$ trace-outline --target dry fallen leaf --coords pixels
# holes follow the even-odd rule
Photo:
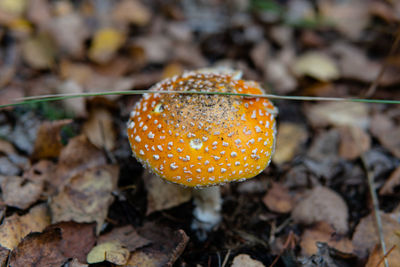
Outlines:
[[[19,176],[5,176],[1,183],[2,197],[4,203],[8,206],[15,207],[21,209],[25,209],[37,201],[40,197],[43,190],[43,182],[39,181],[32,181]]]
[[[292,197],[291,197],[287,188],[278,183],[272,183],[272,187],[268,190],[266,194],[263,198],[262,200],[263,202],[271,211],[281,213],[286,213],[290,212],[293,208],[294,203]]]
[[[172,267],[177,258],[178,258],[185,248],[189,238],[183,230],[172,231],[172,230],[153,223],[147,223],[140,229],[138,229],[139,234],[152,241],[152,244],[143,248],[139,249],[132,253],[127,265],[130,266],[167,266]]]
[[[71,99],[64,99],[62,100],[62,104],[65,109],[70,112],[76,116],[86,116],[85,99],[83,98],[73,98]],[[58,85],[55,89],[56,89],[56,93],[61,94],[80,94],[84,92],[83,87],[76,82],[72,80],[65,80],[65,81],[59,84]]]
[[[147,214],[150,214],[154,212],[171,208],[177,206],[190,200],[192,196],[192,190],[189,188],[182,187],[175,184],[167,183],[163,180],[153,174],[144,171],[143,178],[147,192],[147,203],[148,201],[147,210]]]
[[[59,121],[49,121],[43,122],[40,126],[38,130],[37,137],[35,141],[34,150],[32,156],[33,159],[53,158],[58,157],[60,152],[63,147],[60,134],[61,128],[68,124],[72,123],[72,120],[61,120]]]
[[[355,40],[361,35],[362,31],[368,24],[369,18],[368,9],[368,5],[362,0],[354,0],[350,2],[344,1],[321,1],[319,5],[321,13],[320,15],[333,24],[334,28],[338,29],[341,33],[345,34],[349,38]]]
[[[58,185],[66,183],[69,179],[71,177],[87,169],[92,168],[97,166],[101,166],[106,164],[106,158],[103,152],[97,148],[92,144],[88,141],[87,137],[83,135],[80,135],[71,139],[70,139],[68,144],[62,150],[60,154],[58,163],[56,173],[51,181],[51,183],[57,187]]]
[[[353,247],[351,240],[345,237],[341,236],[335,235],[335,231],[330,225],[325,222],[321,221],[310,228],[308,228],[302,233],[301,239],[300,246],[302,250],[302,253],[309,256],[317,253],[317,249],[316,242],[322,242],[327,243],[331,247],[336,249],[342,252],[348,253],[352,253]]]
[[[293,70],[296,75],[299,76],[307,75],[314,78],[318,80],[325,81],[333,80],[339,78],[340,73],[338,68],[333,60],[324,54],[319,52],[309,52],[305,54],[298,57],[293,66]]]
[[[399,167],[393,171],[390,175],[388,179],[387,179],[382,187],[379,192],[380,195],[393,195],[395,192],[395,188],[399,186],[400,184],[400,167]]]
[[[112,12],[112,18],[117,22],[129,24],[127,23],[131,23],[139,26],[143,26],[149,23],[151,19],[151,11],[144,5],[140,1],[136,0],[123,0],[117,4]]]
[[[59,243],[62,237],[59,229],[52,229],[42,232],[44,233],[33,233],[27,236],[18,246],[11,254],[9,265],[12,266],[34,266],[49,267],[62,266],[67,259],[61,252],[58,248]]]
[[[124,35],[120,32],[115,29],[111,28],[103,28],[96,32],[89,50],[89,55],[90,59],[97,63],[105,63],[109,61],[114,55],[124,42]]]
[[[39,36],[30,38],[23,43],[22,50],[22,54],[24,59],[32,68],[41,69],[45,69],[50,68],[54,65],[55,61],[54,57],[55,55],[55,50],[52,43],[48,36],[41,35]]]
[[[88,120],[84,123],[83,128],[83,133],[88,137],[89,141],[97,147],[101,149],[105,149],[108,151],[112,151],[115,147],[116,138],[116,134],[113,119],[111,113],[107,109],[103,108],[97,108],[90,111]]]
[[[364,103],[356,103],[334,102],[327,103],[320,103],[311,105],[307,108],[305,113],[307,117],[311,124],[315,127],[322,127],[330,125],[337,126],[356,126],[362,129],[367,129],[368,125],[369,127],[370,120],[368,115],[369,111],[369,106]]]
[[[245,267],[243,266],[250,267],[262,267],[266,266],[264,265],[259,261],[252,259],[249,255],[245,254],[240,254],[236,256],[235,256],[232,263],[231,267]]]
[[[395,124],[391,119],[386,116],[382,114],[378,114],[371,117],[371,132],[379,141],[382,145],[384,147],[392,153],[395,157],[400,157],[400,139],[397,137],[400,136],[400,126]]]
[[[294,208],[292,214],[293,220],[297,223],[312,224],[320,221],[324,221],[330,224],[338,234],[345,234],[348,230],[348,209],[346,204],[340,195],[326,187],[317,186],[307,194],[305,198],[299,201]]]
[[[377,245],[372,251],[365,266],[366,267],[378,267],[383,266],[383,255],[381,247]],[[389,266],[400,266],[400,251],[399,247],[400,243],[400,237],[398,236],[397,236],[399,240],[397,243],[395,248],[388,254],[386,258],[388,261]],[[386,249],[390,249],[389,247]]]
[[[75,258],[82,262],[86,262],[86,257],[90,250],[95,245],[96,239],[95,230],[96,226],[94,223],[90,224],[85,223],[65,222],[55,224],[51,225],[45,230],[52,229],[60,229],[62,237],[58,244],[57,249],[61,251],[63,255],[67,258]]]
[[[77,57],[82,55],[84,51],[84,45],[85,40],[89,37],[89,30],[87,25],[85,22],[83,17],[76,13],[71,13],[60,16],[56,16],[51,19],[45,26],[49,31],[52,37],[57,44],[60,51],[72,56]]]
[[[341,140],[339,148],[339,155],[344,158],[350,160],[354,160],[367,151],[371,148],[371,140],[369,135],[364,131],[360,128],[355,126],[350,126],[346,127],[340,127],[339,130]]]
[[[61,188],[59,193],[51,199],[50,206],[52,214],[52,223],[71,220],[77,222],[97,222],[97,233],[100,230],[107,215],[109,205],[113,202],[113,197],[111,193],[115,189],[119,171],[119,167],[114,165],[105,165],[88,169],[74,176]]]
[[[354,251],[357,256],[361,258],[367,258],[368,253],[372,252],[376,245],[380,244],[379,243],[378,231],[376,225],[375,216],[371,214],[361,219],[354,232],[352,241],[354,247]],[[400,230],[400,225],[398,221],[392,218],[390,214],[380,212],[381,217],[383,234],[387,249],[391,248],[394,244],[398,247],[392,253],[398,257],[400,256],[398,248],[400,248],[400,238],[395,233]]]
[[[151,243],[151,241],[139,235],[136,231],[131,225],[126,225],[128,226],[118,227],[120,228],[115,228],[110,232],[106,234],[99,237],[98,242],[99,244],[102,243],[118,241],[122,246],[126,248],[131,252],[137,249],[147,245]]]
[[[130,254],[128,249],[125,248],[117,241],[102,243],[96,246],[91,250],[87,256],[87,262],[90,264],[99,263],[105,261],[118,265],[124,265],[127,263]]]
[[[30,209],[29,213],[22,216],[19,216],[15,214],[9,217],[5,218],[0,226],[0,245],[11,250],[15,248],[25,236],[32,232],[40,232],[50,224],[50,218],[48,213],[48,209],[46,205],[38,205]]]
[[[298,124],[287,122],[281,122],[278,127],[276,149],[274,154],[271,160],[276,164],[281,164],[288,161],[292,160],[296,152],[298,152],[300,146],[306,141],[308,136],[307,132],[305,128]]]

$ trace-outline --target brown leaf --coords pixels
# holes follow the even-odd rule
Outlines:
[[[72,120],[61,120],[59,121],[49,121],[43,122],[40,126],[38,130],[37,137],[35,141],[34,150],[32,156],[34,159],[53,158],[58,157],[63,146],[60,133],[61,132],[61,128],[68,124],[72,123]]]
[[[151,19],[151,11],[144,5],[140,1],[136,0],[123,0],[118,3],[112,12],[112,18],[117,22],[125,24],[131,23],[139,26],[143,26],[149,23]]]
[[[393,195],[395,192],[395,188],[399,186],[400,184],[400,167],[399,167],[393,171],[382,187],[379,192],[380,195]]]
[[[148,204],[147,209],[147,215],[157,211],[168,209],[189,201],[192,197],[192,193],[191,189],[180,186],[173,184],[167,183],[160,178],[155,175],[148,172],[144,172],[143,178],[147,192],[147,200]]]
[[[321,221],[312,227],[305,230],[302,235],[300,245],[303,254],[308,255],[312,255],[317,253],[317,249],[316,242],[322,242],[327,243],[331,247],[336,249],[342,252],[348,253],[352,253],[353,247],[351,240],[347,238],[341,236],[335,235],[335,231],[328,223]]]
[[[397,137],[400,136],[400,126],[396,126],[394,122],[386,116],[382,115],[383,114],[373,115],[371,122],[371,131],[374,136],[378,138],[379,142],[396,157],[400,157],[400,139]]]
[[[29,213],[23,216],[13,215],[4,219],[3,223],[0,226],[0,245],[11,250],[15,248],[25,236],[32,232],[40,232],[46,227],[50,224],[50,219],[46,205],[38,205],[30,209]]]
[[[61,100],[62,102],[63,107],[68,111],[72,113],[76,116],[86,116],[85,99],[83,98],[73,98],[71,99],[65,99]],[[55,89],[56,89],[56,93],[61,94],[80,94],[84,92],[84,88],[79,84],[76,82],[72,80],[66,80],[63,82],[59,83]]]
[[[379,243],[378,231],[376,225],[375,216],[371,214],[361,219],[354,232],[352,241],[354,247],[354,251],[359,258],[365,258]],[[400,241],[399,237],[395,233],[399,230],[400,226],[399,223],[388,214],[381,212],[381,217],[383,234],[385,241],[387,249],[391,248],[393,245],[397,245],[397,250],[400,246]],[[395,255],[399,255],[396,251]]]
[[[60,51],[67,53],[67,54],[75,57],[82,56],[84,49],[84,44],[85,40],[89,37],[89,30],[85,22],[83,17],[76,13],[71,13],[53,17],[51,21],[45,26],[49,31],[52,37],[56,42]]]
[[[80,135],[71,139],[66,147],[63,148],[60,154],[59,158],[59,162],[57,167],[56,174],[52,181],[53,184],[57,186],[66,182],[73,176],[87,169],[106,164],[106,158],[103,152],[90,143],[84,135]]]
[[[139,249],[132,253],[127,265],[130,266],[151,266],[158,267],[167,266],[171,267],[183,251],[185,248],[189,238],[183,230],[171,231],[173,230],[151,223],[146,223],[144,227],[138,230],[139,234],[152,241],[152,244],[146,247]]]
[[[110,232],[104,235],[101,235],[98,240],[98,244],[102,243],[109,242],[117,241],[131,252],[137,249],[147,245],[151,243],[151,241],[139,235],[136,231],[131,225],[126,225],[128,226],[118,227],[120,228],[115,228]]]
[[[6,265],[10,254],[10,250],[9,250],[5,248],[0,246],[0,266],[5,267],[3,266],[8,266]]]
[[[66,258],[75,258],[82,262],[86,262],[86,256],[94,245],[96,241],[95,228],[96,228],[94,223],[90,224],[83,223],[67,222],[63,222],[55,224],[48,227],[47,230],[52,229],[60,229],[62,238],[59,242],[58,248]]]
[[[278,125],[277,138],[276,149],[274,154],[271,160],[276,164],[281,164],[288,161],[292,160],[292,159],[303,143],[307,140],[308,136],[306,129],[298,124],[287,122],[283,122]]]
[[[42,233],[33,233],[29,235],[20,243],[16,249],[12,252],[10,260],[10,266],[32,266],[50,267],[61,266],[67,259],[61,252],[58,248],[59,243],[61,240],[61,233],[60,229],[52,229],[46,231]]]
[[[347,233],[348,229],[348,209],[346,204],[340,195],[330,189],[325,187],[318,186],[308,193],[306,197],[297,203],[293,210],[292,215],[293,220],[298,223],[310,224],[322,221],[329,223],[334,228],[337,233]]]
[[[370,149],[371,145],[371,140],[369,135],[364,131],[360,128],[355,126],[350,126],[346,127],[340,127],[339,130],[341,140],[339,148],[339,155],[344,158],[349,160],[353,160],[357,158],[364,153]]]
[[[244,266],[249,267],[262,267],[266,266],[264,265],[260,262],[251,258],[249,255],[245,254],[240,254],[236,256],[235,256],[232,263],[231,267],[240,267]]]
[[[264,196],[262,200],[265,205],[272,211],[280,213],[286,213],[290,212],[293,208],[293,200],[289,193],[288,189],[280,184],[278,183],[272,183],[272,187],[268,190],[267,194]]]
[[[381,247],[377,245],[372,251],[369,256],[368,260],[365,266],[366,267],[378,267],[383,265],[383,255]],[[399,247],[400,243],[400,237],[398,236],[397,236],[399,240],[397,243],[395,248],[388,254],[386,258],[388,261],[388,265],[391,266],[400,266],[400,251]],[[392,247],[387,247],[387,252],[390,248]],[[377,264],[380,263],[379,265]]]
[[[3,153],[7,155],[16,154],[18,154],[17,153],[13,145],[9,142],[5,140],[1,139],[0,140],[0,153]]]
[[[16,176],[8,176],[4,178],[1,184],[1,189],[3,193],[2,198],[4,202],[7,206],[15,207],[21,209],[25,209],[37,201],[40,197],[43,190],[43,183],[40,181],[34,181],[28,180],[22,177]]]
[[[113,121],[112,115],[107,109],[103,108],[91,109],[88,119],[83,126],[83,133],[88,137],[89,141],[97,147],[101,149],[105,148],[108,152],[115,148],[116,136],[115,127]]]
[[[71,220],[77,222],[97,222],[97,232],[99,232],[107,215],[109,206],[113,200],[111,193],[116,187],[116,183],[118,178],[119,167],[114,165],[105,165],[88,169],[72,177],[62,188],[58,194],[51,199],[50,206],[52,214],[52,221],[55,222],[67,221]]]

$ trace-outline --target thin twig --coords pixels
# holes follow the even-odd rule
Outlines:
[[[388,251],[384,256],[383,254],[383,256],[378,262],[376,266],[376,267],[380,267],[379,266],[382,262],[382,261],[386,259],[387,261],[387,258],[392,251],[396,248],[396,245],[393,245]]]
[[[387,63],[389,62],[388,59],[390,57],[394,54],[398,47],[400,42],[400,29],[399,29],[396,34],[396,37],[391,47],[388,55],[384,61],[377,76],[374,80],[372,84],[370,86],[368,90],[365,94],[366,97],[368,97],[372,96],[375,92],[383,75],[387,68],[389,64]]]
[[[231,251],[230,248],[227,252],[227,254],[226,254],[223,262],[221,266],[221,267],[225,267],[226,263],[227,264]]]
[[[368,185],[370,192],[371,197],[374,211],[375,218],[378,230],[378,235],[383,255],[386,255],[386,246],[384,238],[383,231],[382,222],[380,214],[379,203],[375,188],[374,179],[374,175],[373,171],[368,169],[368,166],[364,155],[362,155],[361,158],[362,163],[365,169],[367,176]],[[384,258],[384,263],[385,267],[389,267],[389,265],[387,259],[388,258]]]
[[[347,102],[379,103],[388,104],[400,104],[400,100],[365,99],[355,98],[322,97],[298,96],[283,96],[271,94],[248,94],[225,92],[215,92],[193,91],[162,91],[140,90],[135,90],[133,91],[121,91],[107,92],[62,94],[52,94],[26,97],[15,99],[13,103],[0,105],[0,108],[36,103],[40,102],[53,101],[75,98],[96,96],[119,95],[132,95],[152,93],[157,94],[190,94],[213,95],[217,95],[234,96],[254,98],[265,98],[281,100],[304,101],[324,101]]]

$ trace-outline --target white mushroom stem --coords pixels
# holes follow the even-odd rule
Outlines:
[[[193,194],[195,209],[194,207],[193,213],[194,219],[191,226],[193,230],[198,231],[199,235],[199,239],[205,239],[207,233],[220,223],[221,219],[221,214],[222,200],[219,186],[213,186],[200,189],[194,189]]]

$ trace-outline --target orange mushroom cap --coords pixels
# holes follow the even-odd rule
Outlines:
[[[196,94],[179,94],[175,93],[167,94],[150,93],[144,95],[136,105],[131,113],[127,131],[132,150],[135,157],[145,166],[161,177],[171,182],[191,187],[198,187],[215,185],[232,181],[242,181],[255,176],[264,170],[269,164],[274,148],[276,127],[275,122],[276,109],[270,101],[264,98],[245,98],[240,96]],[[255,94],[264,94],[258,83],[237,79],[233,72],[218,73],[199,71],[193,71],[164,80],[152,87],[151,90],[164,91],[188,91],[225,92]]]

